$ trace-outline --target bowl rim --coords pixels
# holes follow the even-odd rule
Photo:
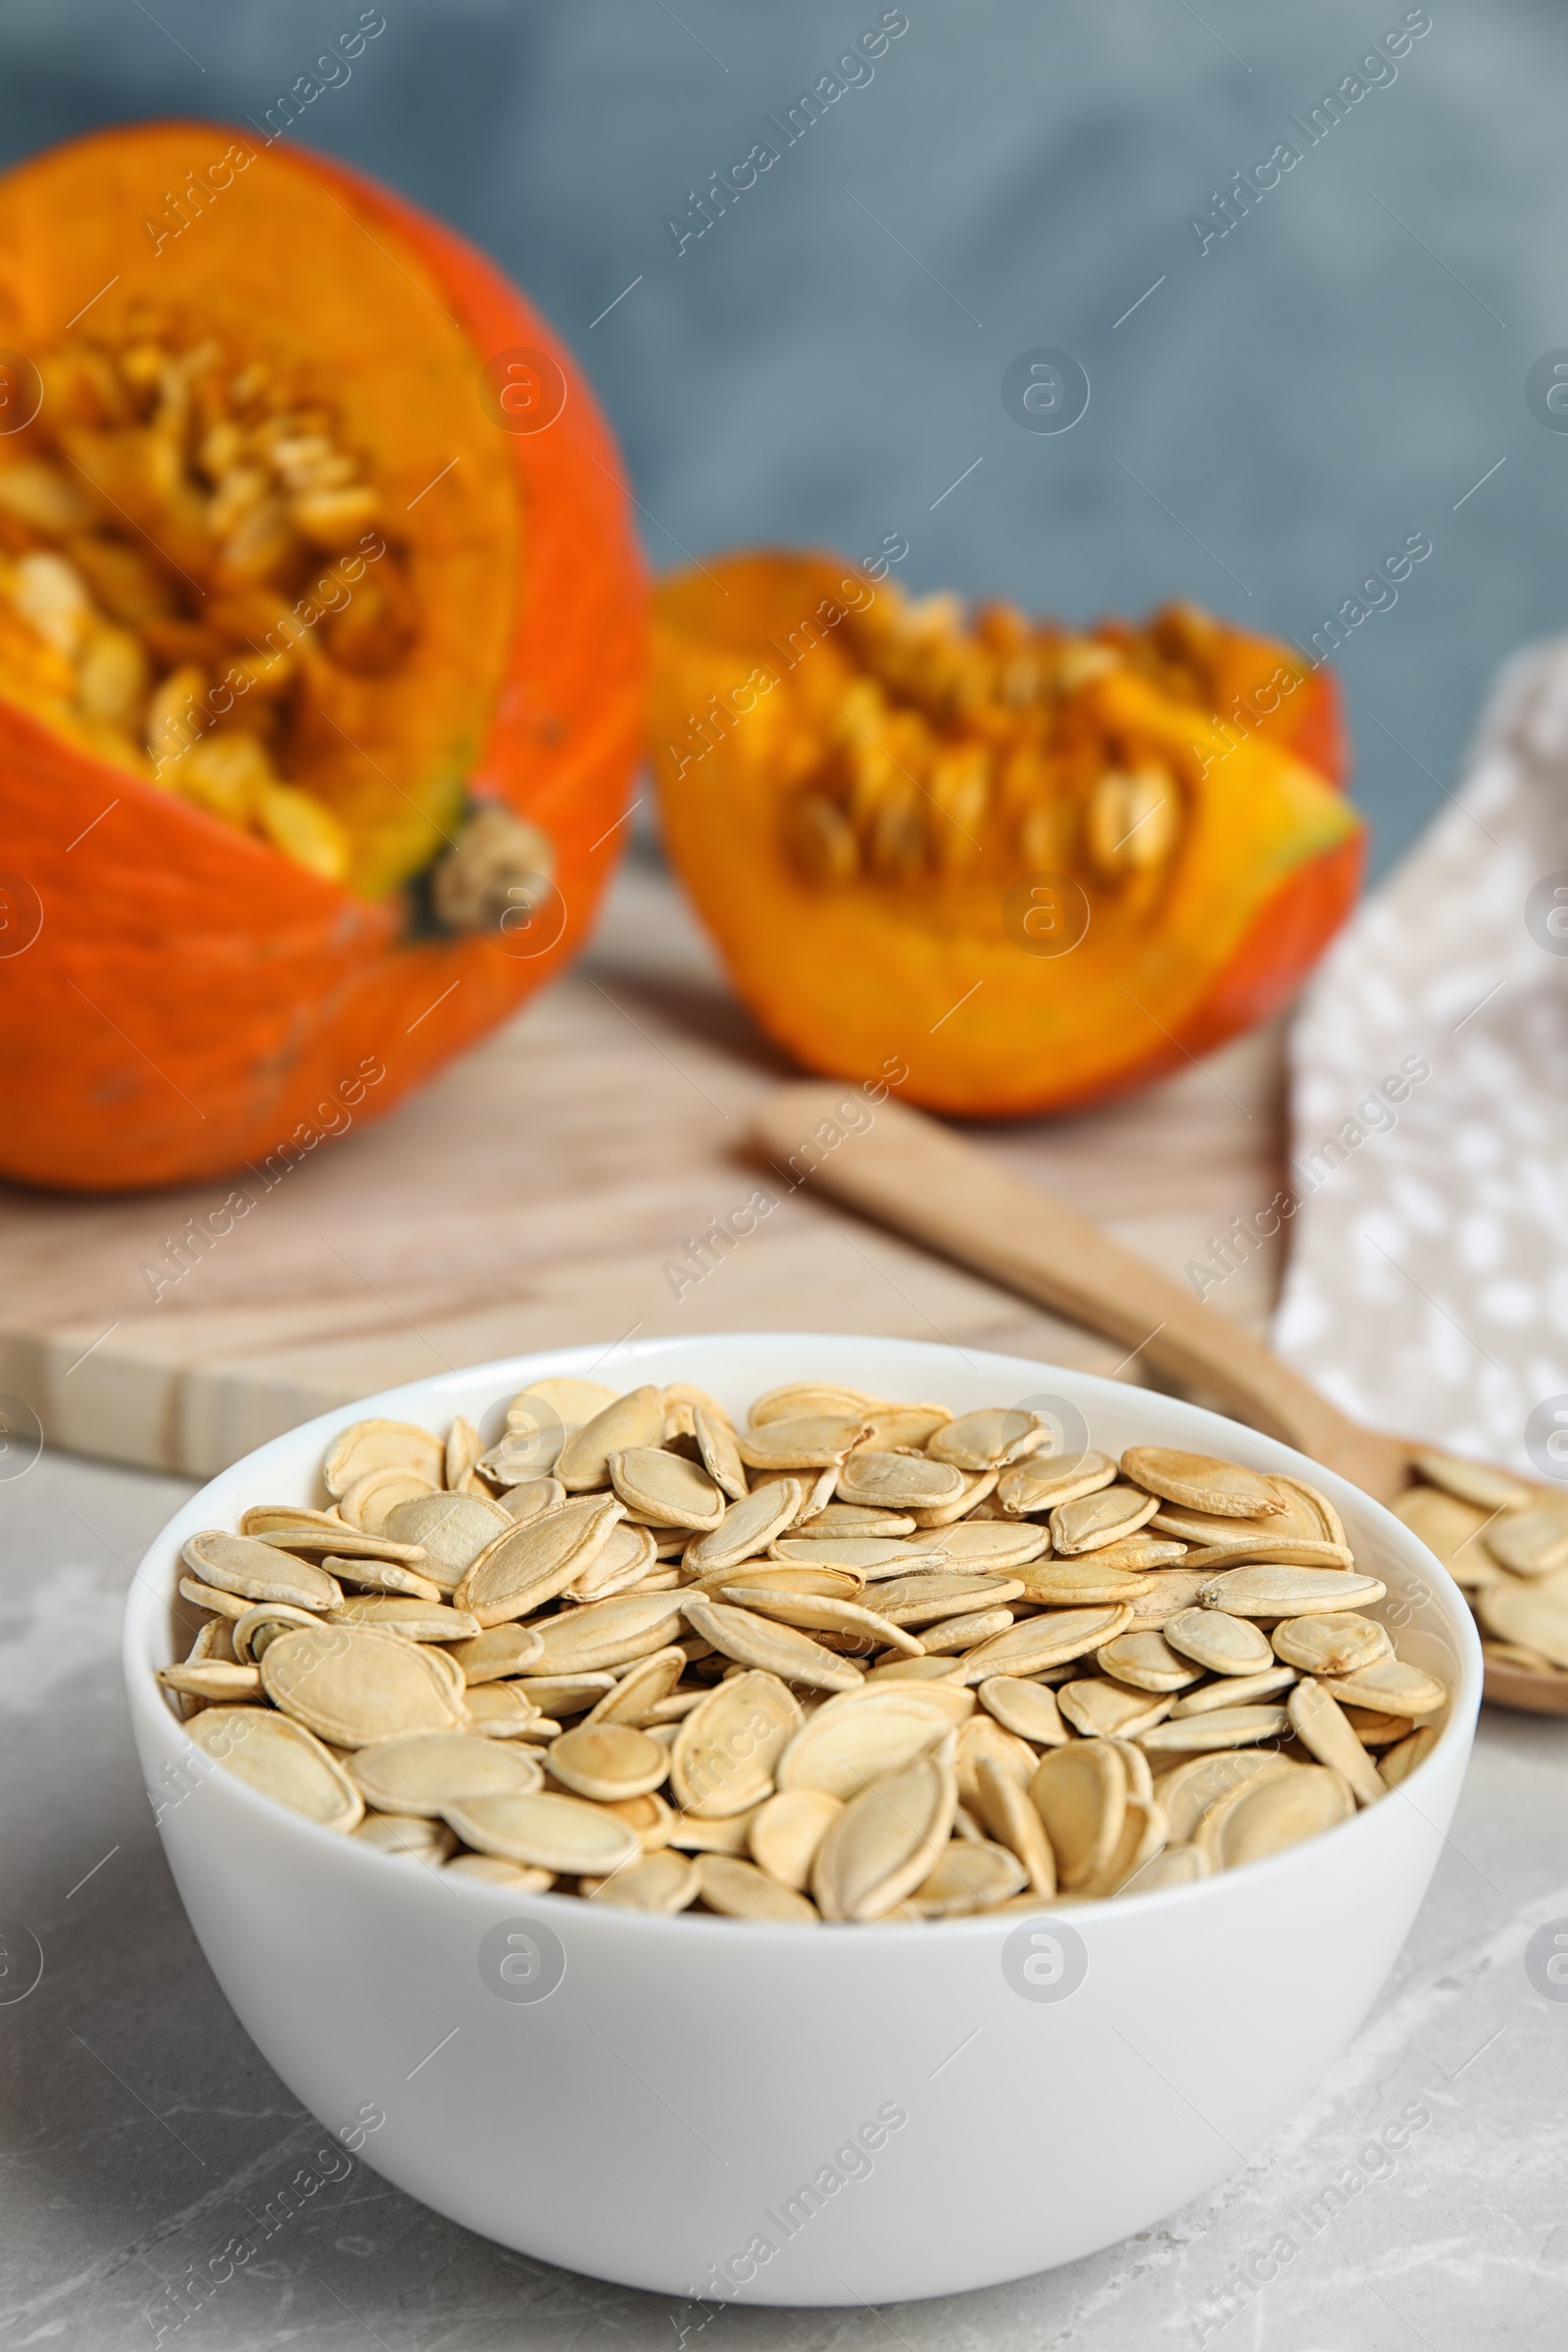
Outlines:
[[[1039,1374],[1125,1410],[1129,1396],[1153,1398],[1156,1410],[1179,1413],[1214,1452],[1230,1432],[1281,1458],[1289,1472],[1342,1493],[1355,1512],[1372,1513],[1426,1577],[1459,1656],[1459,1674],[1438,1740],[1425,1760],[1389,1794],[1403,1798],[1471,1746],[1482,1694],[1484,1660],[1474,1619],[1458,1586],[1428,1546],[1385,1505],[1288,1445],[1226,1415],[1154,1390],[1029,1357],[889,1334],[750,1331],[696,1331],[537,1349],[425,1376],[326,1410],[266,1441],[204,1482],[157,1533],[132,1573],[122,1616],[122,1658],[131,1714],[177,1732],[193,1758],[202,1754],[147,1669],[147,1648],[176,1593],[180,1550],[167,1556],[172,1530],[195,1516],[209,1493],[274,1450],[314,1440],[321,1452],[337,1429],[373,1416],[414,1419],[443,1395],[493,1382],[498,1399],[532,1379],[591,1375],[612,1361],[635,1367],[673,1348],[711,1348],[738,1352],[762,1347],[840,1348],[858,1344],[911,1351],[933,1365],[959,1359],[968,1370]],[[1037,1910],[987,1912],[946,1920],[876,1921],[878,1951],[890,1936],[980,1941],[1004,1936],[1030,1917],[1108,1913],[1131,1926],[1173,1905],[1234,1893],[1239,1878],[1261,1892],[1328,1841],[1374,1836],[1382,1801],[1320,1834],[1235,1873],[1222,1872],[1186,1885],[1109,1898],[1043,1897]],[[670,1916],[546,1891],[530,1895],[403,1864],[400,1869],[412,1900],[435,1892],[431,1880],[463,1900],[492,1910],[498,1895],[526,1915],[543,1905],[546,1920],[570,1905],[578,1934],[693,1934],[685,1913]],[[233,1774],[224,1776],[225,1800],[256,1807],[279,1838],[297,1835],[343,1855],[356,1841],[276,1803]],[[822,1931],[862,1934],[867,1923],[746,1921],[704,1913],[700,1934],[755,1940],[761,1934],[819,1941]],[[370,1869],[391,1858],[368,1850],[358,1859]]]

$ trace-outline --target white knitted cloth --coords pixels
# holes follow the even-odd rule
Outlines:
[[[1496,686],[1460,791],[1331,951],[1306,996],[1292,1038],[1293,1186],[1297,1199],[1290,1268],[1273,1335],[1278,1351],[1356,1418],[1519,1467],[1568,1477],[1568,1442],[1544,1455],[1542,1406],[1568,1394],[1568,639],[1516,657]]]

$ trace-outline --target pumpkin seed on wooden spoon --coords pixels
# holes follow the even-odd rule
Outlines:
[[[1494,1636],[1544,1656],[1553,1667],[1568,1668],[1568,1569],[1557,1569],[1526,1579],[1501,1570],[1480,1592],[1477,1605],[1483,1626]]]
[[[1526,1484],[1485,1464],[1433,1450],[1413,1452],[1410,1466],[1431,1485],[1489,1513],[1522,1511],[1538,1500],[1537,1492]]]
[[[325,1746],[307,1730],[284,1715],[258,1706],[233,1707],[209,1706],[184,1727],[195,1745],[262,1794],[327,1829],[343,1834],[351,1833],[365,1813],[361,1793]]]
[[[1568,1497],[1549,1502],[1540,1502],[1537,1507],[1509,1512],[1488,1525],[1483,1541],[1493,1559],[1513,1573],[1526,1576],[1544,1575],[1568,1564]]]

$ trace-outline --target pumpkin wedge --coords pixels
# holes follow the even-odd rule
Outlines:
[[[582,938],[612,864],[643,719],[645,592],[614,449],[569,355],[486,260],[400,199],[315,156],[193,122],[109,130],[38,156],[0,180],[0,1172],[90,1192],[188,1180],[309,1147],[337,1122],[337,1090],[361,1085],[364,1117],[383,1112],[557,971]]]
[[[1280,644],[1231,631],[1189,606],[1081,635],[992,606],[970,626],[951,596],[910,604],[895,587],[827,557],[757,554],[671,579],[656,595],[653,734],[665,840],[674,862],[741,995],[769,1034],[808,1068],[862,1081],[902,1058],[906,1098],[956,1114],[1010,1116],[1068,1109],[1144,1085],[1268,1015],[1289,998],[1350,907],[1360,872],[1361,826],[1333,780],[1344,760],[1333,683]]]

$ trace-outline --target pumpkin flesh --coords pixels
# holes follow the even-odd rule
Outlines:
[[[1348,909],[1359,868],[1359,824],[1338,790],[1290,747],[1334,741],[1333,707],[1288,650],[1175,608],[1141,630],[1117,622],[1084,637],[992,608],[970,629],[952,598],[916,605],[825,558],[738,558],[664,585],[658,599],[654,732],[666,844],[739,989],[767,1031],[807,1067],[864,1080],[896,1055],[908,1064],[907,1099],[967,1115],[1017,1115],[1086,1103],[1144,1082],[1276,1008]]]
[[[232,140],[229,178],[174,241],[139,243],[126,227],[225,147],[212,124],[161,123],[92,135],[0,178],[0,346],[34,359],[45,397],[33,425],[0,440],[0,795],[26,951],[0,956],[0,1168],[30,1181],[100,1190],[214,1175],[317,1141],[334,1091],[368,1061],[383,1071],[362,1115],[381,1113],[562,966],[585,931],[617,845],[597,846],[620,812],[642,733],[642,585],[614,451],[567,353],[483,257],[388,193],[304,153]],[[505,935],[483,866],[442,897],[442,873],[479,833],[509,825],[550,911],[528,940]],[[503,432],[480,397],[486,361],[523,347],[560,374],[567,398],[548,431]],[[87,582],[90,611],[51,641],[37,597],[10,593],[59,563]],[[146,687],[108,721],[83,686],[84,658],[105,638]]]

